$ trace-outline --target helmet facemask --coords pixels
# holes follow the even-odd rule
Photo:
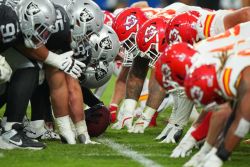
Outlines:
[[[122,45],[124,49],[124,56],[123,65],[127,66],[131,66],[134,58],[140,54],[140,52],[135,43],[135,38],[136,34],[134,33],[132,33],[130,37],[126,40],[123,43],[122,41]]]

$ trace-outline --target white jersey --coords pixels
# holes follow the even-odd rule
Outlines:
[[[201,53],[208,52],[221,52],[226,51],[231,48],[232,49],[235,44],[240,41],[244,40],[249,37],[250,37],[250,30],[249,32],[250,26],[250,22],[246,22],[237,25],[234,27],[220,34],[206,39],[194,45],[195,49]]]
[[[200,39],[204,39],[213,36],[217,35],[225,31],[224,22],[224,17],[230,13],[232,12],[228,10],[209,11],[204,9],[199,11],[200,15],[200,16],[195,27],[198,33],[199,40]]]
[[[240,82],[241,77],[241,73],[246,67],[250,66],[250,40],[242,42],[241,42],[236,46],[234,48],[234,54],[228,57],[228,58],[222,70],[219,74],[218,79],[220,87],[224,95],[227,99],[231,99],[237,97],[237,88]]]

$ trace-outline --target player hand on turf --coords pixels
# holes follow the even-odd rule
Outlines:
[[[199,167],[221,167],[223,166],[223,162],[216,154],[216,149],[212,149],[207,155],[204,159],[198,166]]]
[[[137,119],[134,124],[132,128],[127,131],[130,133],[144,133],[144,131],[148,126],[151,120],[151,116],[149,119],[147,116],[147,114],[146,116],[144,112],[140,117],[140,118]]]
[[[92,141],[89,136],[88,132],[85,132],[85,133],[78,136],[79,140],[80,143],[85,144],[101,144],[98,142]]]
[[[207,154],[201,153],[200,151],[198,152],[192,157],[191,158],[189,161],[184,164],[184,167],[195,167],[199,165],[203,160],[206,155]]]
[[[0,83],[3,83],[9,81],[12,73],[12,69],[11,68],[5,59],[5,58],[0,55]]]
[[[211,149],[212,151],[212,147],[209,143],[205,142],[201,148],[188,162],[184,164],[184,167],[193,167],[193,166],[195,167],[199,165],[200,163],[201,165],[203,161],[204,163],[205,157],[211,152],[212,154]]]
[[[190,155],[192,151],[192,147],[193,149],[196,145],[197,141],[190,135],[190,136],[181,141],[177,147],[173,150],[171,155],[170,156],[171,158],[175,158],[182,157],[182,158]]]
[[[168,123],[168,124],[161,134],[156,138],[156,139],[160,138],[159,139],[163,138],[165,140],[163,140],[159,143],[174,143],[178,142],[178,141],[180,138],[182,134],[183,130],[183,128],[176,124]]]
[[[59,55],[52,52],[49,52],[48,56],[45,60],[44,63],[45,63],[52,66],[57,68],[72,76],[73,78],[77,78],[81,76],[82,73],[84,68],[86,68],[86,65],[83,63],[79,61],[72,58],[73,52],[74,51],[69,51]]]

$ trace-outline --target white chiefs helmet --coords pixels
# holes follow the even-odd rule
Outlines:
[[[94,63],[98,61],[105,61],[109,63],[109,62],[113,61],[119,52],[120,46],[119,38],[118,37],[116,33],[110,26],[104,25],[103,26],[99,33],[93,33],[89,38],[89,43],[91,47],[92,52],[91,62]]]
[[[106,83],[108,82],[112,75],[113,69],[113,62],[107,63],[100,61],[97,64],[89,66],[84,73],[82,77],[79,78],[81,85],[87,88],[94,89],[94,88],[98,88],[102,86]]]

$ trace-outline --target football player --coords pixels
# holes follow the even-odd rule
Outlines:
[[[12,8],[3,4],[0,5],[2,18],[0,23],[2,28],[1,35],[1,52],[11,47],[22,48],[23,50],[30,51],[37,54],[32,57],[50,64],[47,58],[53,57],[53,53],[43,52],[44,45],[47,41],[52,31],[55,20],[55,10],[53,4],[49,1],[33,1],[23,0],[16,8],[16,10],[12,10]],[[24,113],[20,113],[16,110],[12,110],[10,116],[8,116],[6,125],[4,126],[4,130],[1,137],[7,142],[12,144],[16,147],[22,148],[37,149],[42,149],[46,146],[42,143],[34,141],[30,139],[22,132],[23,128],[22,125],[16,123],[22,121],[20,117],[24,116]],[[54,64],[55,66],[59,67],[59,65],[63,71],[62,63],[64,60],[61,59]],[[55,55],[55,57],[60,55]]]

